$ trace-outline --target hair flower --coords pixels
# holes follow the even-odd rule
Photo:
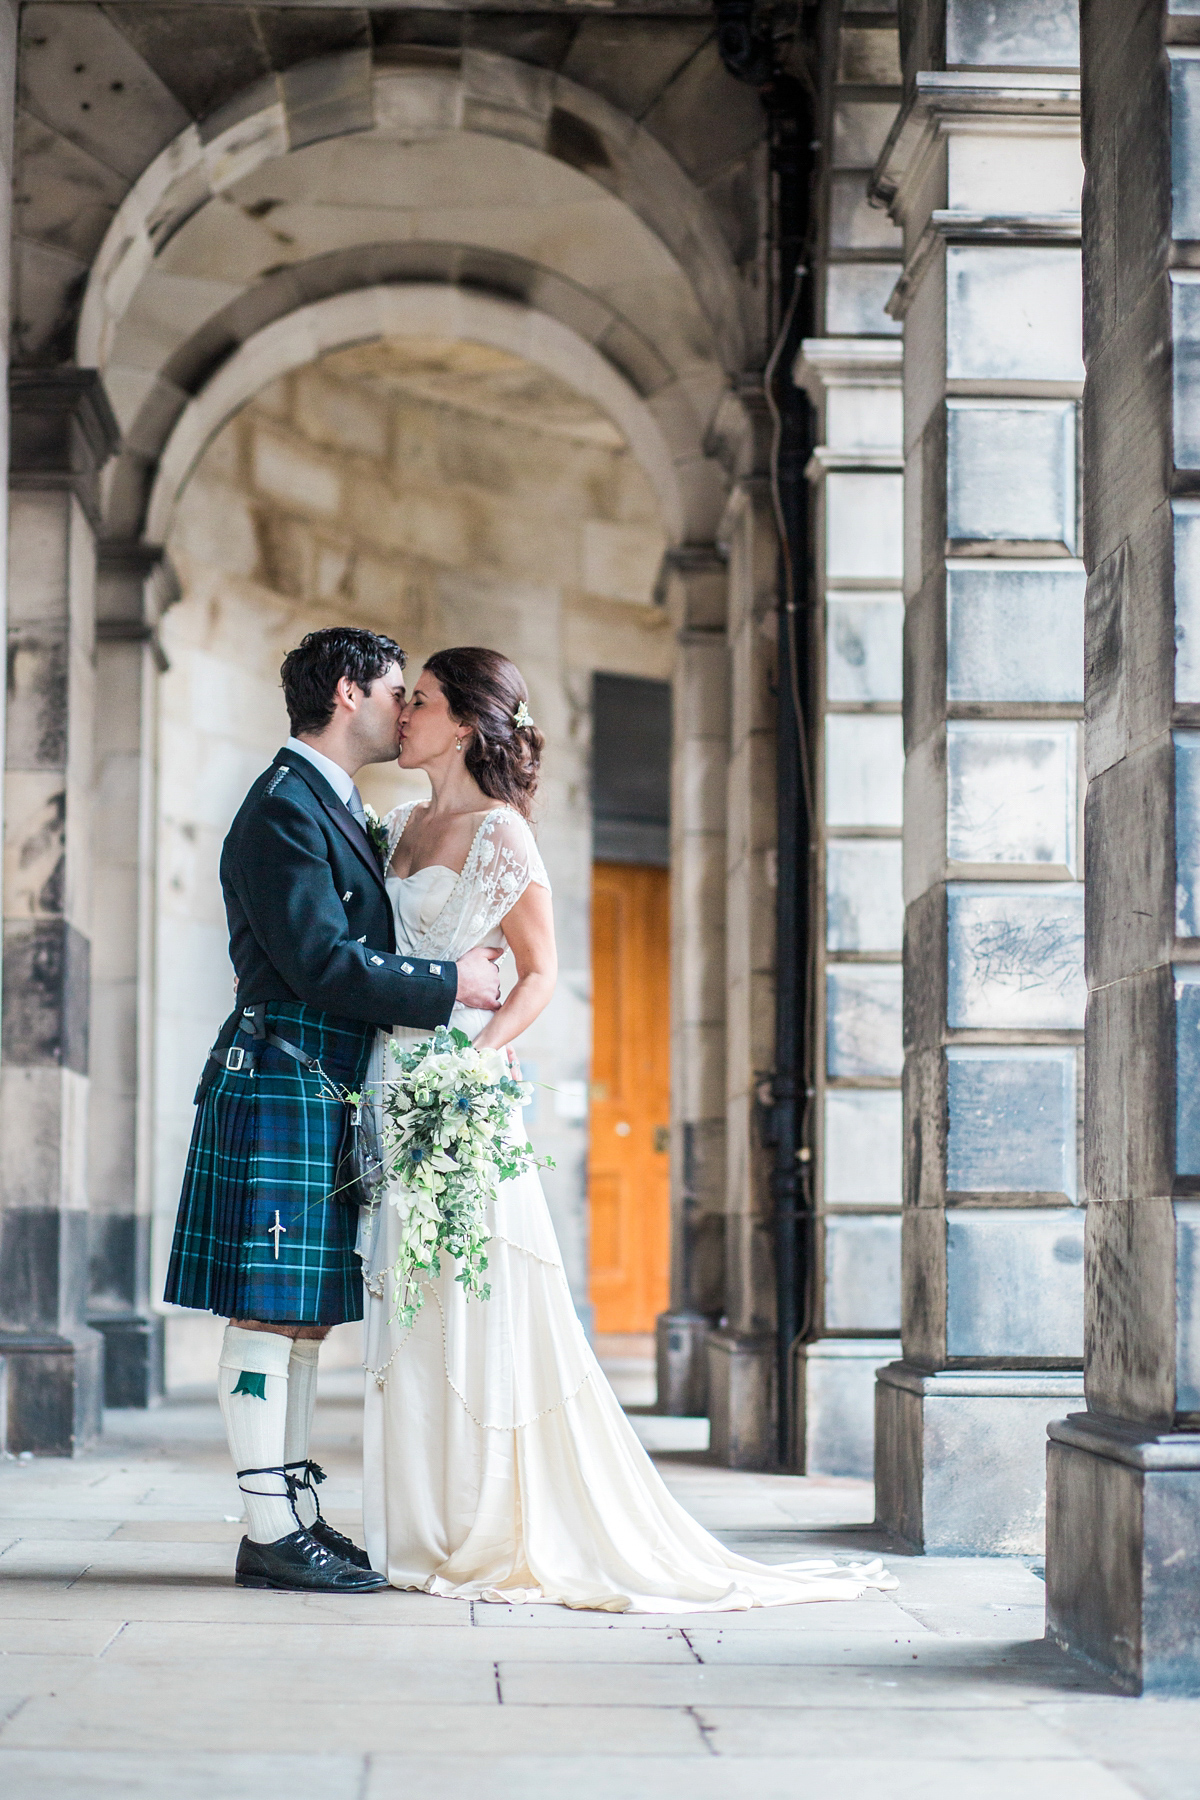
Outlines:
[[[513,722],[516,729],[521,729],[531,726],[533,722],[526,703],[522,700],[518,704],[513,716]]]

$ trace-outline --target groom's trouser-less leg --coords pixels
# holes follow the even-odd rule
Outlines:
[[[245,1505],[251,1541],[272,1544],[298,1529],[282,1472],[285,1456],[291,1338],[269,1330],[252,1331],[233,1325],[226,1326],[218,1370],[218,1398],[231,1453]]]

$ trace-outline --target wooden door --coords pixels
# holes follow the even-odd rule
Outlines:
[[[593,1042],[588,1189],[590,1214],[590,1291],[597,1333],[642,1333],[654,1330],[655,1317],[668,1305],[669,1227],[667,1128],[669,1113],[669,885],[665,868],[599,861],[593,865],[592,910],[593,980]]]

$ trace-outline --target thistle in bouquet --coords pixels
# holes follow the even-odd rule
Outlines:
[[[463,1031],[439,1027],[430,1039],[407,1047],[391,1046],[391,1066],[383,1081],[383,1147],[389,1199],[401,1220],[400,1248],[393,1271],[396,1283],[395,1320],[410,1328],[423,1304],[422,1277],[440,1275],[443,1253],[460,1264],[455,1277],[471,1295],[488,1300],[486,1204],[497,1183],[539,1168],[554,1167],[552,1159],[535,1157],[531,1143],[520,1141],[516,1114],[532,1094],[532,1085],[513,1077],[504,1051],[477,1049]]]

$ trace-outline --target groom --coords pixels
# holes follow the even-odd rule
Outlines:
[[[228,1317],[218,1369],[218,1397],[249,1524],[237,1557],[238,1586],[365,1593],[387,1586],[358,1546],[323,1520],[314,1488],[324,1475],[308,1457],[320,1342],[334,1324],[362,1318],[361,1272],[354,1252],[359,1210],[340,1195],[350,1110],[342,1096],[363,1086],[376,1030],[399,1025],[430,1029],[448,1020],[453,1002],[492,1011],[500,1004],[495,951],[473,950],[458,965],[398,956],[383,864],[386,848],[376,821],[369,820],[354,779],[360,768],[398,756],[405,654],[390,638],[364,629],[334,628],[311,633],[283,661],[282,679],[292,736],[248,794],[224,843],[220,869],[238,1003],[220,1031],[200,1079],[195,1120],[166,1285],[165,1300]]]

